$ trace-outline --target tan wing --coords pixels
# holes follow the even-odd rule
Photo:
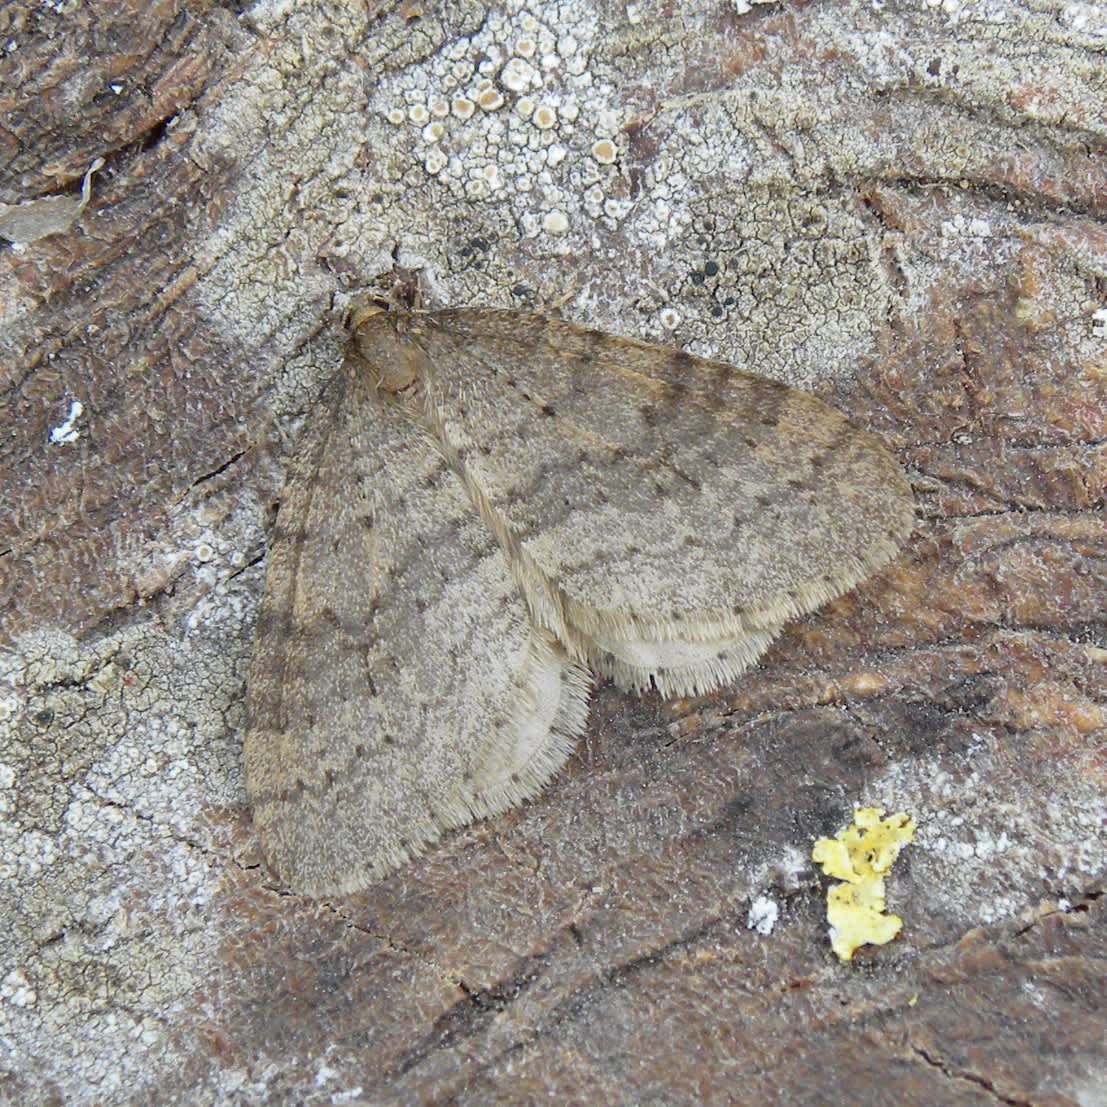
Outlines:
[[[664,691],[706,690],[730,679],[757,658],[784,622],[851,588],[891,558],[913,525],[912,492],[897,464],[877,442],[813,396],[716,362],[543,317],[480,309],[459,309],[370,321],[373,327],[391,326],[406,351],[418,346],[427,380],[423,411],[509,555],[539,621],[551,627],[594,666],[626,685],[655,684]]]
[[[248,695],[249,726],[244,751],[247,790],[257,829],[272,867],[291,887],[315,896],[353,892],[395,868],[447,829],[510,807],[536,792],[564,762],[586,718],[587,676],[545,632],[535,631],[501,550],[426,434],[394,408],[377,404],[364,380],[348,364],[313,411],[285,491],[271,546]]]

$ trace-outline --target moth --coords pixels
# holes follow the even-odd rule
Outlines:
[[[353,893],[394,870],[450,829],[511,809],[538,792],[565,763],[585,725],[593,673],[624,688],[684,696],[719,689],[755,662],[788,621],[847,591],[891,559],[913,526],[912,490],[895,460],[877,441],[813,396],[725,364],[545,316],[482,308],[416,311],[366,297],[350,311],[348,356],[305,423],[270,540],[266,584],[248,686],[245,776],[254,822],[272,869],[293,889],[312,896]]]

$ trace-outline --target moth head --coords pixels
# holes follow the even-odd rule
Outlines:
[[[387,315],[392,308],[387,298],[373,294],[362,294],[351,299],[344,313],[342,321],[345,329],[351,340],[356,339],[358,332],[362,326],[381,315]]]

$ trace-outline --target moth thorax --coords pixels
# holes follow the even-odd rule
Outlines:
[[[377,390],[394,396],[406,392],[424,376],[423,371],[415,358],[399,358],[391,361],[371,361],[366,359],[367,373],[371,384]]]
[[[399,333],[384,320],[369,320],[353,333],[353,347],[363,362],[370,383],[377,391],[396,396],[408,392],[428,375],[429,365],[425,352],[405,334]]]

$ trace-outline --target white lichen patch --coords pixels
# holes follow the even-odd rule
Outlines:
[[[73,399],[70,403],[65,420],[50,430],[49,437],[50,442],[56,445],[63,445],[75,442],[79,437],[79,431],[76,424],[85,411],[83,405],[79,400]]]
[[[548,212],[544,215],[542,225],[545,232],[549,234],[558,235],[565,234],[569,229],[569,221],[565,212],[558,210],[554,210]]]
[[[540,130],[546,131],[554,129],[558,124],[558,118],[556,108],[548,104],[542,104],[537,107],[532,116],[532,121],[536,127]]]
[[[1093,0],[1080,0],[1080,2],[1070,2],[1063,5],[1058,17],[1062,21],[1074,32],[1101,39],[1107,40],[1107,11],[1102,4]]]
[[[752,900],[747,916],[747,928],[755,931],[763,936],[771,935],[779,918],[780,911],[778,903],[773,899],[764,895],[759,895]]]
[[[164,609],[172,634],[151,621],[83,643],[54,630],[24,635],[0,656],[0,697],[7,715],[0,729],[0,882],[10,893],[0,899],[0,1040],[17,1043],[15,1064],[31,1085],[94,1089],[96,1101],[126,1102],[175,1065],[163,1021],[212,981],[220,930],[212,906],[232,859],[212,811],[234,808],[241,798],[240,743],[235,730],[241,692],[240,662],[247,650],[256,588],[241,571],[243,549],[259,535],[243,536],[232,521],[210,529],[215,506],[203,501],[186,514],[176,537],[185,561],[210,582],[202,613],[184,635],[170,605]],[[240,526],[258,527],[256,507],[242,512]],[[93,1102],[93,1096],[73,1095],[69,1102]]]
[[[592,145],[591,152],[596,161],[604,165],[609,165],[615,163],[617,156],[617,150],[615,145],[609,138],[604,138],[599,140]]]
[[[5,1001],[17,1007],[30,1007],[37,1003],[38,997],[30,981],[21,968],[12,968],[0,981],[0,1001]]]
[[[959,213],[952,218],[941,222],[940,226],[942,235],[956,237],[975,237],[986,238],[992,234],[992,226],[988,220],[976,217],[968,217]]]
[[[519,93],[534,87],[540,87],[541,79],[538,73],[526,62],[519,58],[512,58],[507,63],[501,73],[501,82],[504,88],[511,92]]]
[[[908,794],[919,826],[912,847],[912,877],[923,900],[980,926],[1017,918],[1026,907],[1026,887],[1056,889],[1060,896],[1102,878],[1107,868],[1107,804],[1092,782],[1070,773],[1056,785],[1065,802],[1048,806],[1028,803],[1021,775],[1004,763],[1003,752],[994,739],[980,733],[960,761],[944,765],[928,757],[900,763],[882,780],[870,783],[864,802],[887,807]],[[1039,862],[1042,856],[1052,860],[1044,869]]]
[[[561,293],[563,278],[543,263],[550,257],[607,254],[613,243],[635,288],[619,299],[580,293],[611,329],[664,338],[654,301],[680,303],[679,340],[689,348],[804,385],[852,375],[872,350],[873,322],[893,310],[924,311],[935,268],[955,262],[967,272],[1018,250],[1001,207],[990,201],[960,202],[987,168],[988,135],[967,143],[944,134],[921,134],[949,182],[927,228],[913,233],[921,250],[888,241],[905,279],[893,294],[877,261],[879,229],[827,181],[878,178],[904,136],[881,134],[880,150],[834,82],[821,80],[772,86],[739,68],[724,89],[684,94],[668,69],[650,64],[657,12],[636,1],[614,29],[586,5],[503,6],[370,21],[355,11],[308,4],[255,4],[249,21],[296,47],[260,55],[237,95],[222,99],[209,141],[221,157],[241,157],[249,168],[239,200],[207,251],[213,267],[194,293],[222,326],[261,344],[280,331],[302,331],[331,295],[327,278],[306,259],[342,259],[344,273],[386,268],[397,244],[406,260],[453,274],[448,292],[453,302],[506,293],[497,278],[521,265],[549,275],[551,298]],[[1012,107],[1005,91],[1026,82],[1026,69],[993,52],[987,68],[976,65],[1002,6],[983,0],[958,0],[955,14],[935,8],[931,23],[944,28],[951,13],[969,30],[941,38],[940,50],[878,11],[844,25],[819,8],[806,13],[810,34],[847,57],[860,78],[880,88],[922,85],[1037,118],[1071,119],[1095,129],[1075,87],[1032,88]],[[327,56],[334,31],[363,65],[313,68],[305,59]],[[456,264],[474,223],[494,264],[477,268]],[[795,66],[784,41],[771,39],[765,65]],[[1065,316],[1051,304],[1022,315],[1038,327]],[[550,235],[542,224],[551,210],[567,213],[569,232]],[[726,261],[723,279],[696,283],[708,260]],[[698,33],[666,46],[677,57],[697,53]],[[1090,34],[1086,7],[1066,7],[1070,24]],[[1042,68],[1051,70],[1057,47],[1043,46]],[[296,187],[289,189],[285,165],[296,163]],[[658,280],[663,294],[640,288],[644,280]],[[491,166],[499,172],[492,183],[479,173]]]
[[[485,203],[500,190],[521,225],[533,228],[529,233],[563,234],[557,218],[549,225],[548,213],[579,208],[580,170],[596,137],[579,124],[589,122],[589,109],[581,104],[609,96],[611,91],[598,83],[588,68],[598,30],[594,13],[566,6],[558,24],[545,24],[526,11],[493,13],[476,33],[456,39],[375,90],[375,98],[384,105],[383,114],[392,123],[405,118],[409,125],[406,152],[403,139],[394,149],[397,162],[416,157],[424,173],[465,203]],[[417,151],[430,141],[441,147],[440,157]],[[600,203],[591,209],[600,220],[613,219]],[[435,104],[449,104],[448,114],[435,112]],[[601,111],[610,124],[611,110],[605,107]]]
[[[477,93],[477,104],[484,112],[494,112],[499,110],[504,105],[505,101],[504,97],[500,91],[493,87],[488,87]]]
[[[438,142],[445,135],[445,128],[441,122],[437,121],[433,121],[425,126],[421,132],[421,136],[424,142],[429,144]]]
[[[433,149],[427,153],[423,163],[425,171],[431,176],[436,176],[444,170],[449,163],[449,159],[445,153],[438,149]]]

